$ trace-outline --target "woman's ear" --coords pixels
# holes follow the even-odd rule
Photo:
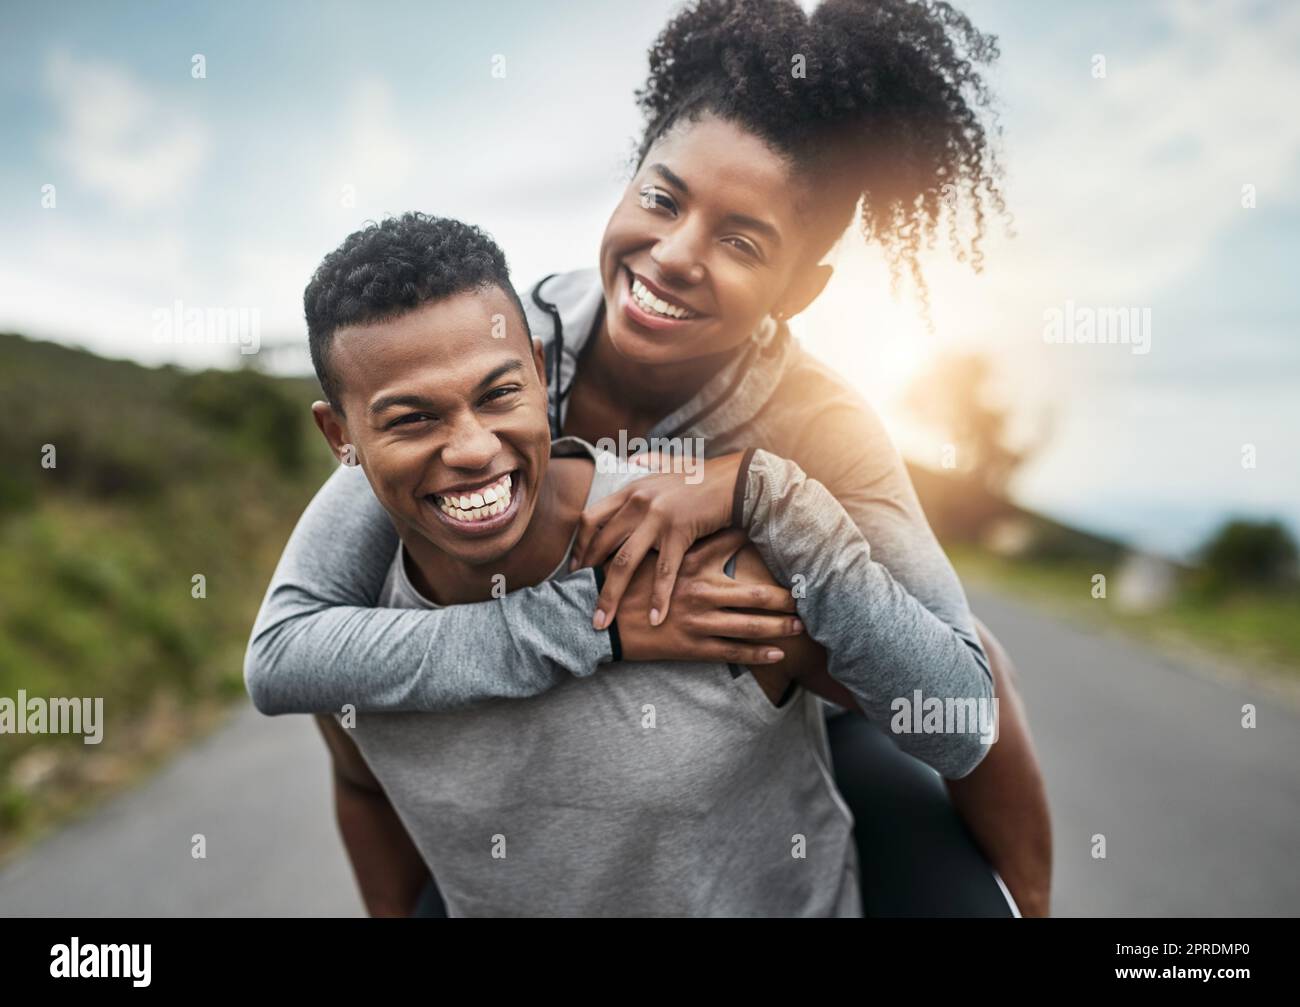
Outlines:
[[[784,295],[774,308],[772,315],[779,320],[787,320],[799,314],[821,294],[833,274],[833,267],[828,264],[818,264],[798,271]]]
[[[345,424],[328,403],[323,401],[317,401],[312,404],[312,412],[314,421],[329,445],[332,453],[345,465],[354,466],[358,463],[356,449],[350,441]]]

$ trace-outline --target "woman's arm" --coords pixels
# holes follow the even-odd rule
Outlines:
[[[736,523],[745,530],[775,577],[794,590],[797,608],[810,636],[825,647],[830,657],[829,675],[849,689],[863,714],[883,725],[893,722],[898,711],[897,701],[940,700],[974,701],[971,711],[986,707],[993,698],[992,678],[968,612],[954,611],[952,624],[921,603],[882,562],[876,560],[862,531],[828,489],[806,475],[797,464],[760,450],[751,454],[737,487]],[[974,723],[956,731],[946,722],[943,730],[892,733],[901,748],[952,780],[969,774],[989,751]],[[930,557],[911,556],[913,567]]]
[[[587,569],[489,601],[437,609],[381,609],[376,606],[399,539],[360,469],[341,467],[326,482],[300,518],[277,567],[254,626],[245,659],[245,683],[256,707],[265,714],[335,712],[350,704],[359,712],[454,710],[485,699],[527,697],[543,693],[571,676],[585,677],[615,657],[613,633],[591,626],[602,573]],[[763,655],[768,645],[754,642],[779,634],[780,619],[738,622],[727,608],[735,602],[722,591],[707,605],[701,604],[690,621],[675,618],[664,633],[649,634],[639,625],[621,632],[621,655],[628,660],[691,660],[726,646],[749,663],[770,663]]]
[[[570,677],[588,675],[613,656],[608,631],[593,631],[590,619],[599,590],[591,570],[481,603],[430,610],[374,609],[397,548],[398,536],[360,469],[341,467],[328,479],[299,520],[278,565],[253,628],[245,660],[245,683],[256,707],[265,714],[332,712],[350,703],[359,712],[453,710],[486,698],[534,696]],[[538,634],[536,625],[560,629]]]
[[[1051,827],[1044,782],[1029,731],[1026,712],[1017,687],[1015,670],[1008,654],[990,631],[976,618],[975,625],[991,667],[999,702],[998,735],[986,758],[965,778],[945,780],[952,802],[976,840],[1013,895],[1023,917],[1049,916],[1052,857]],[[791,679],[843,708],[860,712],[850,692],[827,673],[828,660],[825,649],[806,636],[781,642],[786,658],[777,665],[752,670],[775,705]],[[752,545],[737,555],[736,576],[748,582],[764,583],[772,577]]]
[[[757,667],[749,669],[774,705],[780,705],[788,684],[796,682],[808,691],[850,711],[861,713],[852,694],[827,673],[828,661],[825,649],[804,633],[800,636],[779,641],[779,645],[785,656],[779,663],[766,667]],[[776,584],[775,580],[756,549],[749,543],[736,554],[734,576],[739,582],[749,584]]]
[[[1011,659],[990,632],[971,615],[959,581],[926,521],[907,471],[877,416],[863,402],[855,401],[833,411],[825,409],[796,444],[782,447],[796,457],[809,475],[830,488],[869,541],[873,558],[886,566],[909,592],[965,636],[967,626],[975,627],[988,660],[997,697],[998,739],[987,756],[970,775],[946,783],[956,808],[1009,888],[1025,916],[1048,915],[1052,849],[1050,814],[1043,780]]]
[[[612,573],[598,601],[597,626],[603,613],[622,610],[618,586],[625,586],[651,548],[658,551],[651,621],[676,607],[669,604],[683,555],[692,542],[728,525],[745,530],[776,579],[795,589],[798,610],[811,635],[831,653],[830,675],[853,693],[857,708],[881,725],[893,722],[899,702],[938,700],[946,709],[958,701],[979,727],[979,713],[991,714],[992,679],[961,588],[917,506],[887,537],[898,545],[888,566],[871,555],[876,548],[875,530],[869,543],[858,523],[874,528],[878,508],[867,502],[850,518],[849,502],[863,495],[848,491],[843,505],[820,483],[807,477],[799,465],[764,451],[709,458],[699,481],[671,472],[645,478],[609,496],[582,514],[573,551],[577,563],[594,563],[613,552]],[[967,775],[988,751],[978,729],[894,734],[900,747],[951,779]],[[895,463],[910,491],[900,460],[882,429],[874,440],[857,430],[830,441],[842,456],[866,456],[865,468],[879,470],[881,455]],[[894,572],[896,563],[918,587],[915,593]],[[835,432],[819,422],[823,434],[832,438]]]
[[[973,665],[993,677],[993,693],[1010,701],[994,711],[1005,738],[1029,737],[1024,711],[1000,650],[988,656],[981,645],[962,587],[927,523],[902,462],[881,423],[866,404],[813,373],[814,385],[786,398],[796,405],[775,411],[750,435],[799,460],[806,473],[795,478],[778,458],[762,466],[777,476],[780,517],[776,530],[761,529],[764,561],[800,594],[800,614],[809,610],[808,589],[818,587],[820,568],[837,565],[846,542],[853,558],[853,576],[841,577],[813,603],[819,638],[830,652],[838,682],[848,682],[870,667],[851,664],[872,643],[863,628],[879,624],[881,612],[901,613],[904,623],[921,627],[956,681],[969,681]],[[639,611],[639,620],[683,594],[675,586],[683,544],[728,524],[754,526],[757,493],[748,475],[738,480],[742,455],[711,457],[695,486],[672,474],[653,477],[608,498],[582,516],[574,556],[586,563],[617,549],[614,564],[630,573],[650,548],[659,550],[651,608]],[[1007,818],[995,824],[985,805],[967,817],[987,853],[1011,884],[1019,902],[1045,905],[1050,880],[1048,811],[1032,746],[1003,741],[997,760],[985,759],[974,772],[960,765],[943,775],[972,781],[952,790],[966,792],[971,802],[988,789],[999,791],[998,807],[1009,809]],[[597,603],[602,610],[624,612],[611,575]],[[896,734],[901,747],[915,754],[919,736]],[[890,693],[868,674],[868,683],[882,700]],[[969,740],[962,748],[978,763],[983,752],[969,752]],[[907,639],[887,641],[907,652]],[[1010,832],[1019,826],[1028,834],[1013,839]],[[865,589],[851,582],[865,574]],[[911,688],[893,698],[912,699]],[[874,716],[880,720],[886,711],[877,704]],[[1020,786],[1026,780],[1039,780],[1039,786]],[[827,502],[826,486],[839,503]],[[857,701],[839,706],[863,709]],[[695,576],[681,566],[682,577]]]

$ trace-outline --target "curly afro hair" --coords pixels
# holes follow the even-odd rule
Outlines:
[[[813,185],[812,252],[819,260],[858,216],[865,237],[882,245],[896,288],[904,269],[912,277],[928,316],[928,293],[916,259],[923,245],[930,248],[946,217],[951,249],[958,259],[982,269],[981,243],[990,211],[1008,218],[998,181],[1003,174],[989,132],[1001,134],[988,89],[977,68],[990,65],[999,57],[996,37],[979,33],[965,15],[943,2],[892,0],[826,0],[810,16],[793,0],[697,0],[671,20],[649,51],[649,80],[635,95],[646,122],[637,152],[638,167],[655,141],[676,123],[710,113],[755,133]],[[964,202],[973,226],[958,228],[957,213]]]
[[[368,225],[348,236],[341,245],[324,258],[304,291],[304,304],[311,356],[324,395],[334,409],[342,414],[339,382],[329,367],[329,347],[336,330],[351,325],[362,325],[394,318],[426,303],[495,285],[504,291],[516,307],[524,333],[528,332],[526,315],[510,279],[506,258],[499,246],[483,230],[453,219],[435,217],[415,211]]]

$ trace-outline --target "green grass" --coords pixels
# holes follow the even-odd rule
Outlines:
[[[0,400],[8,407],[7,423],[0,426],[0,556],[0,696],[103,697],[105,728],[101,745],[84,745],[80,736],[0,734],[0,855],[157,765],[175,748],[215,724],[243,689],[242,658],[251,625],[278,555],[298,515],[332,466],[307,408],[317,393],[313,381],[273,379],[251,371],[186,373],[173,368],[150,369],[0,334]],[[192,577],[204,575],[206,597],[194,598]],[[42,467],[47,444],[55,447],[55,468]]]
[[[1167,606],[1151,612],[1126,612],[1112,602],[1116,570],[1091,562],[1009,559],[969,546],[954,546],[947,550],[961,578],[975,585],[984,584],[1082,623],[1115,627],[1147,642],[1194,648],[1210,656],[1277,672],[1300,681],[1300,592],[1243,589],[1215,594],[1184,583],[1177,589]],[[1095,599],[1092,595],[1092,577],[1099,572],[1107,577],[1108,599]]]

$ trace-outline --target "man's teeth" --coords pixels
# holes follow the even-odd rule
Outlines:
[[[442,512],[459,521],[469,521],[482,520],[504,512],[510,506],[512,480],[511,475],[507,474],[492,484],[473,492],[444,496],[435,496],[437,505]]]
[[[631,284],[631,292],[639,307],[648,312],[680,320],[685,320],[697,317],[695,313],[668,303],[654,295],[637,279],[633,276]]]

